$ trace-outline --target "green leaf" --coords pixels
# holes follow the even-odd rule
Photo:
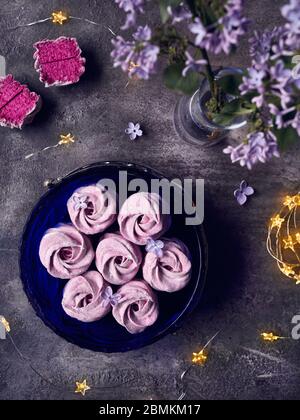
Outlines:
[[[244,102],[242,98],[238,98],[226,104],[225,104],[220,113],[216,114],[213,119],[214,122],[218,124],[224,125],[230,123],[235,117],[245,115],[250,115],[254,110],[255,106],[251,104]]]
[[[225,93],[236,96],[240,95],[239,87],[242,82],[242,79],[243,75],[228,75],[218,79],[217,78],[217,83]]]
[[[294,128],[290,127],[289,127],[281,129],[273,130],[275,135],[276,135],[279,148],[282,151],[284,151],[290,147],[294,146],[299,140],[299,137],[297,132]]]
[[[172,64],[165,69],[163,77],[166,86],[170,89],[178,91],[187,95],[191,95],[198,89],[200,85],[201,75],[195,72],[189,71],[185,78],[181,75],[184,68],[184,64]]]

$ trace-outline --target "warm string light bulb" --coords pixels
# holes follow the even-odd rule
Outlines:
[[[300,193],[293,196],[287,195],[283,201],[283,206],[279,212],[274,216],[270,220],[268,231],[267,245],[267,249],[271,256],[275,259],[280,270],[285,276],[295,281],[296,285],[300,284],[300,227],[298,227],[300,219],[300,213],[298,212],[300,204]]]

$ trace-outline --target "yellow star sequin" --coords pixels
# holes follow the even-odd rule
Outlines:
[[[296,206],[300,206],[300,194],[296,194],[298,195],[294,196],[294,202]]]
[[[296,205],[296,200],[297,196],[286,196],[284,200],[283,205],[289,208],[289,210],[292,210]]]
[[[76,382],[76,388],[75,393],[81,393],[83,397],[84,396],[85,396],[86,391],[90,390],[91,389],[87,384],[87,380],[82,381],[84,382]]]
[[[7,320],[2,316],[0,316],[0,322],[3,324],[6,331],[8,334],[11,331],[10,326]]]
[[[71,133],[66,134],[68,135],[60,135],[60,140],[58,144],[61,145],[68,145],[75,142],[75,137],[71,135]]]
[[[275,217],[271,218],[271,228],[279,227],[278,228],[280,229],[285,219],[281,218],[279,214],[278,213]]]
[[[68,21],[69,17],[65,12],[61,11],[54,11],[51,16],[52,20],[53,23],[56,24],[62,25],[66,22]]]
[[[283,239],[284,249],[291,249],[292,251],[296,250],[294,248],[294,246],[297,242],[296,243],[291,235],[290,235],[286,238],[288,239]]]
[[[203,365],[204,365],[207,360],[207,356],[204,354],[204,350],[201,350],[201,351],[197,353],[193,353],[192,363],[194,364]]]
[[[289,277],[293,276],[295,275],[295,271],[294,271],[293,267],[292,267],[288,265],[283,263],[284,264],[280,264],[279,267],[282,273]]]
[[[294,236],[296,237],[296,241],[300,244],[300,233],[298,233]]]
[[[262,335],[261,336],[264,341],[272,342],[277,341],[284,338],[285,337],[281,337],[276,335],[271,332],[269,333],[264,332],[260,334]]]
[[[296,282],[296,285],[300,284],[300,275],[294,275],[294,277],[293,277]]]

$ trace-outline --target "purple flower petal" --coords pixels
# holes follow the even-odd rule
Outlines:
[[[250,196],[254,194],[254,189],[252,187],[248,186],[249,187],[246,187],[243,191],[246,196]]]
[[[247,196],[242,192],[240,190],[236,190],[234,193],[234,195],[237,200],[238,204],[242,205],[241,206],[245,204],[247,200]]]

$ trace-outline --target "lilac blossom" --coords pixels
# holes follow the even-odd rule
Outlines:
[[[81,209],[87,209],[88,205],[88,197],[86,196],[84,196],[76,194],[73,196],[74,206],[74,210],[77,211]]]
[[[138,137],[140,137],[143,135],[143,131],[141,130],[140,125],[139,123],[135,124],[133,122],[129,122],[128,126],[125,130],[125,133],[130,136],[130,140],[134,140]]]
[[[289,4],[286,5],[281,8],[281,12],[283,16],[289,22],[285,25],[287,29],[294,34],[300,35],[300,0],[290,0]]]
[[[273,157],[280,157],[278,149],[277,140],[274,134],[269,130],[266,131],[259,131],[250,133],[247,137],[247,142],[241,144],[236,147],[229,146],[222,151],[226,154],[230,154],[231,159],[232,163],[239,162],[242,167],[245,166],[250,170],[256,163],[260,162],[265,163]]]
[[[285,128],[289,125],[289,121],[285,121],[285,117],[289,114],[295,111],[295,107],[293,107],[286,109],[280,110],[277,106],[273,104],[269,104],[269,110],[271,114],[271,115],[275,116],[275,124],[276,128],[280,129]]]
[[[248,197],[254,194],[254,189],[250,186],[248,184],[244,179],[240,184],[239,188],[234,191],[234,195],[237,200],[237,201],[241,206],[245,204],[247,201]]]
[[[123,9],[126,13],[126,21],[122,28],[121,29],[125,30],[130,28],[134,26],[136,23],[137,14],[138,12],[143,13],[144,11],[143,7],[144,5],[144,0],[115,0],[115,1],[119,6],[119,8]]]
[[[156,241],[151,238],[147,239],[146,252],[150,252],[155,254],[158,258],[161,258],[163,255],[164,242],[160,240],[156,240]]]
[[[297,132],[300,137],[300,111],[298,111],[296,115],[293,120],[292,119],[291,125]]]
[[[255,91],[259,94],[257,96],[253,97],[252,102],[256,104],[257,107],[262,107],[264,103],[264,96],[266,90],[264,80],[267,76],[267,72],[261,67],[254,64],[250,69],[249,67],[247,76],[242,77],[243,82],[240,86],[240,90],[242,95]]]
[[[154,45],[150,42],[152,34],[151,30],[148,25],[142,27],[138,27],[136,32],[133,35],[133,41],[125,41],[120,35],[111,41],[114,47],[111,55],[114,60],[114,67],[121,67],[123,71],[128,73],[129,77],[136,77],[140,79],[149,79],[150,75],[154,73],[156,64],[160,50],[158,46]]]
[[[207,64],[207,61],[203,59],[195,60],[192,56],[187,50],[185,53],[187,59],[185,63],[185,67],[182,73],[183,76],[186,77],[187,73],[191,70],[199,73],[203,71],[203,67]]]
[[[195,45],[205,49],[209,52],[216,54],[224,53],[229,54],[233,46],[236,46],[240,37],[245,34],[248,25],[248,21],[242,14],[243,4],[243,0],[228,0],[224,7],[224,15],[215,22],[210,25],[205,27],[200,18],[195,18],[193,23],[189,24],[189,28],[192,33],[196,35],[195,41]]]
[[[207,34],[206,28],[205,27],[201,21],[198,17],[194,19],[194,22],[189,25],[189,28],[192,33],[196,35],[195,42],[194,40],[195,45],[201,47]]]
[[[174,7],[168,6],[167,11],[172,20],[172,25],[174,25],[183,21],[188,20],[192,18],[192,14],[191,13],[184,4],[185,3],[180,3],[178,6]]]
[[[103,293],[101,294],[102,300],[101,306],[104,307],[108,305],[115,306],[119,302],[122,297],[120,294],[116,293],[114,294],[111,286],[107,286]]]

